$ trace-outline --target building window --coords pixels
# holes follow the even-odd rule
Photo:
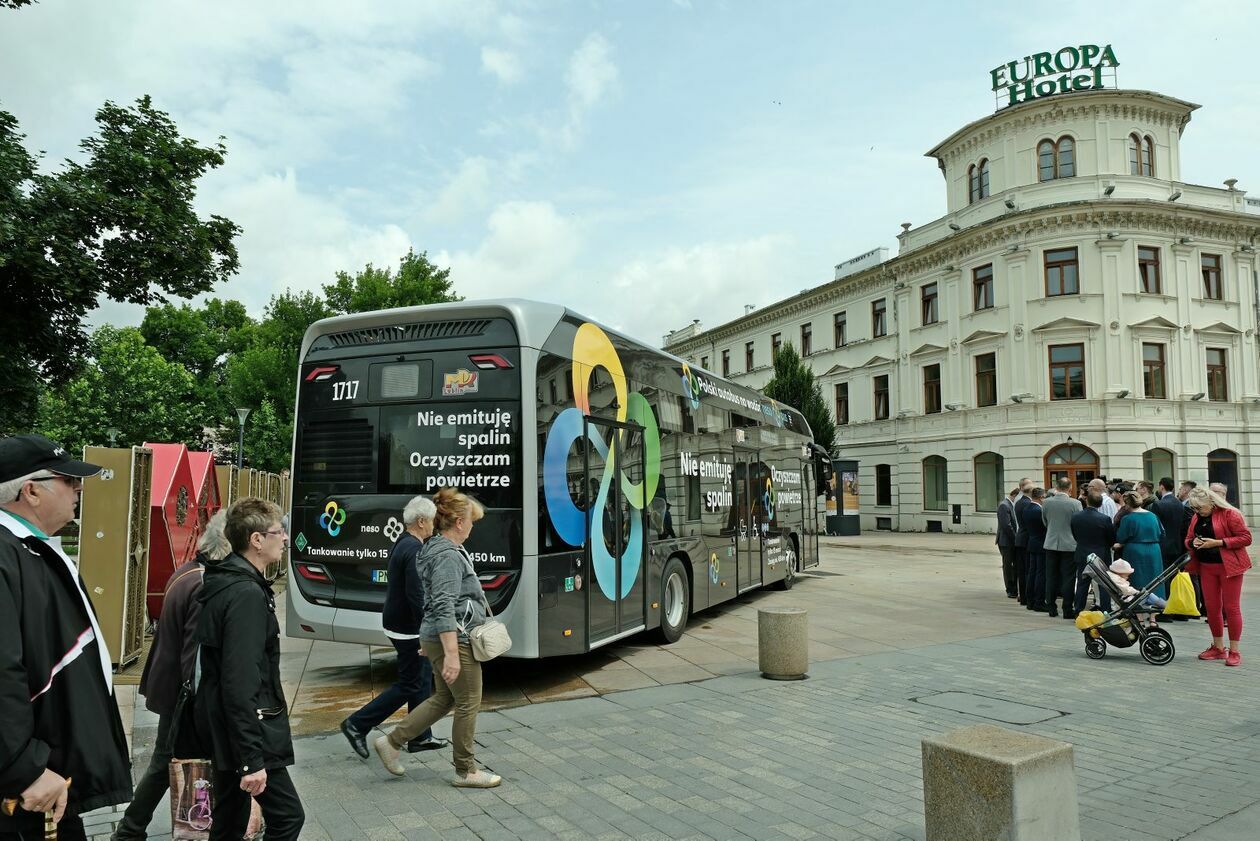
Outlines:
[[[687,509],[686,514],[689,521],[701,520],[701,485],[699,476],[690,476],[686,478]]]
[[[973,310],[977,311],[992,308],[994,304],[993,271],[992,263],[973,269]]]
[[[1049,370],[1051,385],[1051,400],[1085,399],[1084,344],[1049,346]]]
[[[728,349],[722,351],[722,375],[725,377],[730,375],[730,351]]]
[[[988,353],[976,356],[975,363],[976,393],[978,406],[997,406],[996,361],[996,353]]]
[[[1226,349],[1218,348],[1208,348],[1206,352],[1207,360],[1207,396],[1209,400],[1224,402],[1228,400]]]
[[[876,497],[875,505],[879,506],[891,506],[892,498],[891,465],[887,464],[875,464],[875,471]]]
[[[1079,294],[1078,264],[1078,253],[1076,248],[1051,250],[1043,253],[1046,297]]]
[[[782,343],[781,333],[774,333],[771,338],[772,360],[776,358]]]
[[[754,367],[754,342],[750,341],[745,343],[745,368],[746,372],[752,371]]]
[[[872,337],[875,338],[885,336],[887,331],[886,316],[886,299],[881,298],[872,303]]]
[[[565,387],[565,391],[567,400],[574,401],[575,397],[573,380],[572,377],[564,377]]]
[[[847,312],[840,312],[835,314],[834,319],[834,343],[836,348],[844,347],[847,343]]]
[[[927,325],[939,322],[938,293],[938,283],[931,283],[923,286],[921,292],[921,324]]]
[[[940,413],[942,409],[941,380],[940,364],[924,365],[923,372],[924,404],[924,414]]]
[[[948,466],[945,457],[934,455],[923,458],[923,484],[924,492],[923,509],[929,511],[945,511],[948,507],[948,477],[947,472]]]
[[[1164,344],[1148,343],[1142,344],[1144,394],[1146,398],[1163,399],[1167,398],[1165,348]]]
[[[812,354],[812,323],[807,323],[802,325],[800,329],[801,345],[801,356],[808,356]]]
[[[558,398],[556,383],[555,379],[551,379],[548,384],[549,386],[549,393],[550,403],[553,405],[557,404]]]
[[[837,425],[847,425],[849,422],[849,391],[847,383],[840,383],[835,385],[835,413]]]
[[[889,379],[888,375],[880,375],[873,377],[873,391],[875,419],[888,419],[890,410],[889,401]]]
[[[983,159],[978,163],[969,167],[968,173],[969,195],[969,203],[973,203],[989,196],[989,163],[987,159]]]
[[[1236,506],[1239,502],[1238,473],[1237,454],[1227,449],[1217,449],[1208,453],[1208,483],[1218,482],[1227,486],[1227,501]]]
[[[1201,258],[1201,266],[1204,288],[1204,297],[1208,299],[1219,300],[1223,298],[1223,286],[1221,278],[1221,259],[1220,255],[1204,254]]]
[[[1002,456],[993,452],[985,452],[977,455],[974,460],[975,509],[979,512],[996,512],[998,505],[1006,495],[1004,484],[1004,461]]]
[[[1069,136],[1065,136],[1056,141],[1047,138],[1038,144],[1038,171],[1039,181],[1046,181],[1075,176],[1074,140]]]
[[[1134,175],[1154,176],[1154,143],[1152,138],[1148,136],[1144,138],[1133,132],[1129,137],[1129,151],[1130,173]]]
[[[1174,455],[1170,450],[1159,448],[1154,448],[1143,453],[1143,477],[1154,486],[1163,478],[1171,478],[1175,477],[1174,464]]]
[[[703,369],[708,370],[708,366],[709,358],[706,356],[702,356],[700,362],[700,367]]]
[[[1158,294],[1162,293],[1160,269],[1160,249],[1156,247],[1144,246],[1139,246],[1137,250],[1138,256],[1138,266],[1139,278],[1142,292],[1149,294]]]

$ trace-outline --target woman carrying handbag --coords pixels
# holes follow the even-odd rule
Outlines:
[[[406,772],[400,760],[402,747],[453,710],[452,751],[456,774],[451,784],[461,787],[490,788],[501,784],[501,776],[478,769],[473,754],[476,720],[482,700],[482,667],[474,653],[470,635],[479,636],[478,629],[487,623],[489,610],[479,581],[464,546],[476,521],[485,516],[482,504],[453,488],[444,488],[431,499],[436,507],[435,536],[426,542],[415,563],[426,596],[420,636],[424,652],[432,661],[435,683],[433,694],[387,734],[375,739],[373,746],[388,772],[401,777]]]

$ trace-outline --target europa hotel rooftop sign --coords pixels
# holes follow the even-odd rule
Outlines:
[[[1119,63],[1110,44],[1105,46],[1087,45],[1065,47],[1053,53],[1041,52],[1001,65],[991,71],[992,87],[998,108],[1052,95],[1077,91],[1103,89],[1105,78],[1115,87],[1116,71]]]

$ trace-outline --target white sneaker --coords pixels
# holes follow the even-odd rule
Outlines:
[[[492,788],[500,785],[502,779],[500,775],[490,773],[484,770],[479,770],[467,775],[457,775],[452,781],[452,785],[459,787],[484,788]]]
[[[404,776],[406,771],[400,761],[400,751],[391,744],[387,735],[382,735],[373,741],[373,746],[387,771],[396,776]]]

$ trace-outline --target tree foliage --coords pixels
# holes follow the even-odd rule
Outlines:
[[[387,268],[379,269],[369,263],[363,270],[352,275],[343,271],[337,273],[335,283],[322,287],[329,306],[335,312],[344,314],[462,300],[453,292],[449,268],[439,269],[427,259],[427,252],[416,254],[412,249],[401,259],[397,274]]]
[[[763,390],[764,395],[799,410],[808,422],[818,445],[832,453],[835,442],[835,426],[819,385],[815,380],[812,371],[789,342],[779,348],[774,357],[774,376]]]
[[[203,221],[193,209],[196,182],[209,170],[223,165],[225,152],[222,142],[206,147],[180,135],[171,119],[144,96],[129,108],[108,102],[96,113],[98,132],[80,143],[85,162],[64,161],[59,173],[40,173],[13,116],[0,110],[0,285],[6,304],[0,311],[0,336],[6,377],[0,384],[0,432],[29,428],[41,384],[55,386],[69,381],[88,354],[89,342],[82,320],[103,298],[146,305],[162,300],[163,293],[186,297],[206,291],[238,270],[238,258],[234,241],[241,229],[228,219],[213,215]]]

